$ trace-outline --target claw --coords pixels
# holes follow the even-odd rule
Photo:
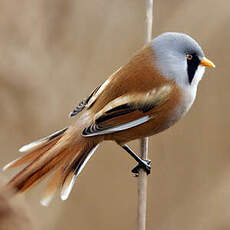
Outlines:
[[[151,170],[151,165],[150,167],[151,160],[143,160],[143,162],[139,163],[137,166],[132,169],[132,172],[135,174],[136,178],[139,174],[139,170],[140,168],[144,169],[148,176],[150,174]]]

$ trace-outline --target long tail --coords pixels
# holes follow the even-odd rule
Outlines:
[[[61,189],[61,199],[66,200],[69,195],[77,177],[95,151],[99,141],[82,137],[79,131],[76,127],[73,126],[63,129],[49,136],[22,147],[19,151],[26,153],[26,155],[6,165],[3,169],[4,170],[25,164],[28,164],[18,174],[14,176],[2,190],[6,192],[8,188],[14,188],[16,192],[24,192],[38,183],[53,171],[54,173],[46,188],[41,200],[42,204],[47,206],[50,202],[58,189]]]

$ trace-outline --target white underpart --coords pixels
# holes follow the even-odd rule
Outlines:
[[[198,66],[198,68],[191,84],[182,82],[179,83],[181,84],[178,84],[182,90],[182,95],[183,93],[182,99],[180,103],[175,109],[172,113],[169,120],[168,121],[162,128],[162,130],[163,130],[171,126],[172,125],[181,118],[188,112],[192,105],[196,97],[197,87],[200,80],[201,80],[205,70],[205,67],[203,66]]]
[[[182,117],[188,112],[192,105],[196,97],[197,89],[199,82],[202,78],[205,71],[205,67],[200,65],[199,65],[194,76],[193,80],[191,84],[187,83],[181,83],[180,86],[182,90],[183,95],[181,103],[177,107],[173,113],[171,118],[172,118],[167,125],[168,126],[170,126]]]
[[[205,71],[205,67],[200,65],[199,65],[195,73],[193,80],[192,79],[191,85],[186,85],[185,88],[184,92],[185,94],[185,99],[184,97],[186,108],[186,112],[190,109],[196,97],[197,89],[199,83],[202,78]]]
[[[198,85],[204,74],[205,70],[205,66],[199,65],[195,73],[195,75],[192,81],[191,86],[193,86],[197,88]]]
[[[92,156],[95,152],[99,145],[96,145],[90,152],[80,167],[77,174],[73,176],[69,185],[65,190],[61,192],[61,198],[62,200],[66,200],[69,196],[69,194],[70,194],[74,184],[77,178],[77,177],[81,172],[85,166],[88,161]]]

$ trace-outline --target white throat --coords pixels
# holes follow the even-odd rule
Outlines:
[[[195,73],[193,80],[192,79],[191,85],[192,87],[196,87],[196,89],[198,85],[204,74],[205,70],[205,66],[199,65]]]
[[[184,103],[183,101],[185,108],[185,113],[190,109],[196,97],[197,89],[199,83],[202,78],[205,71],[205,67],[200,65],[199,65],[197,69],[193,79],[191,83],[191,84],[186,83],[188,84],[181,85],[182,91],[183,89],[184,97]]]

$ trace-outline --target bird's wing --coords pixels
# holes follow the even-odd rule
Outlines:
[[[69,115],[69,117],[72,117],[76,115],[86,108],[86,107],[90,106],[88,105],[93,103],[92,102],[96,100],[95,95],[96,95],[98,90],[101,86],[100,86],[96,88],[95,88],[89,96],[89,97],[82,100]]]
[[[172,85],[166,85],[161,87],[154,89],[146,93],[133,94],[120,96],[109,103],[100,111],[95,115],[94,122],[88,127],[84,129],[82,135],[87,137],[100,135],[112,133],[128,129],[137,126],[146,122],[149,120],[154,118],[161,107],[169,98],[170,93],[172,89]]]
[[[93,90],[89,97],[82,100],[79,104],[69,115],[69,117],[72,117],[76,115],[80,112],[86,108],[90,108],[93,105],[104,90],[109,84],[116,75],[116,73],[121,69],[119,69],[111,75],[103,84]]]

